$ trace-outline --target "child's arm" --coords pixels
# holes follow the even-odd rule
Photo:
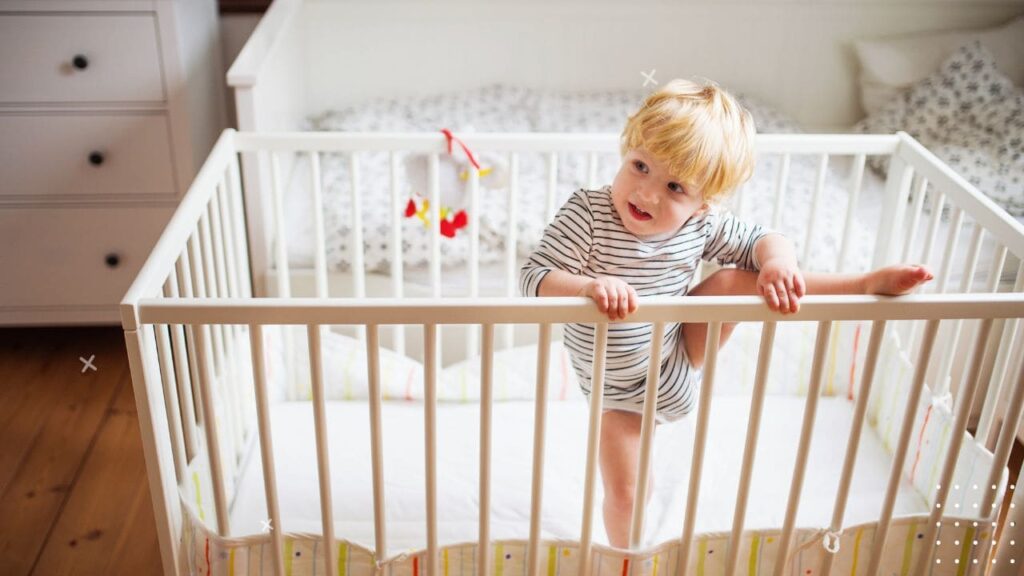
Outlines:
[[[796,312],[799,306],[799,299],[804,296],[806,288],[803,276],[799,268],[794,246],[789,239],[779,233],[768,233],[757,240],[754,246],[755,261],[760,264],[757,282],[757,289],[772,310]]]
[[[604,277],[591,278],[583,274],[593,239],[593,217],[585,190],[574,193],[559,211],[554,220],[546,229],[538,247],[531,255],[520,271],[520,292],[526,296],[585,296],[594,300],[599,310],[613,320],[623,318],[637,309],[637,295],[634,289],[625,282],[616,278]]]
[[[624,281],[611,277],[590,278],[555,269],[546,274],[539,284],[538,291],[538,296],[584,296],[593,299],[601,313],[607,314],[610,320],[623,319],[629,314],[635,312],[638,306],[636,290]]]

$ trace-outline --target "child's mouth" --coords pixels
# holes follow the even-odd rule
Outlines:
[[[653,217],[650,214],[643,211],[633,204],[629,202],[630,213],[635,219],[643,221],[649,220]]]

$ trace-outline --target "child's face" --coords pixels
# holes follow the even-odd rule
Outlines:
[[[612,184],[612,197],[614,206],[626,229],[638,236],[658,235],[678,230],[690,217],[704,209],[705,205],[701,191],[674,178],[660,161],[642,149],[632,149],[624,156],[622,165]]]

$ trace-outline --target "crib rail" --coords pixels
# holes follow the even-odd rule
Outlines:
[[[139,321],[145,326],[180,323],[195,330],[249,322],[260,443],[271,526],[282,526],[266,382],[263,328],[270,325],[305,325],[310,343],[310,367],[314,376],[313,401],[324,530],[326,537],[333,533],[326,426],[324,418],[323,367],[319,335],[324,326],[343,323],[366,325],[369,380],[378,562],[387,560],[387,528],[383,513],[386,494],[383,481],[378,327],[394,323],[421,324],[426,335],[427,359],[424,376],[427,485],[427,573],[439,574],[436,448],[437,372],[435,348],[439,324],[478,324],[484,335],[481,380],[485,406],[490,408],[495,326],[509,322],[535,324],[541,335],[538,362],[530,549],[531,574],[538,574],[540,513],[543,496],[543,456],[548,354],[552,322],[590,322],[600,326],[598,359],[603,357],[608,321],[583,299],[561,298],[528,303],[520,299],[480,299],[451,302],[393,300],[368,306],[360,302],[272,299],[256,302],[182,298],[142,300],[139,304]],[[864,385],[869,388],[887,320],[928,319],[881,514],[881,534],[890,523],[919,399],[922,393],[940,322],[964,318],[981,319],[984,327],[975,342],[970,374],[958,400],[954,434],[966,432],[967,417],[979,380],[980,361],[995,318],[1024,317],[1024,296],[1012,293],[986,297],[950,294],[892,298],[833,296],[807,297],[799,314],[783,317],[768,312],[755,297],[701,297],[648,299],[635,320],[655,322],[710,322],[707,358],[690,479],[690,494],[682,533],[679,566],[685,567],[693,538],[717,359],[717,335],[724,321],[766,321],[761,347],[738,502],[744,502],[750,489],[752,464],[757,445],[758,422],[775,323],[793,321],[815,321],[819,325],[811,384],[782,537],[783,551],[791,547],[824,363],[829,332],[834,320],[869,320],[873,322]],[[835,513],[840,526],[862,427],[855,425],[851,431]],[[591,398],[587,480],[593,483],[600,430],[601,394]],[[486,503],[490,473],[489,437],[490,411],[481,409],[481,495]],[[940,486],[950,485],[961,444],[953,442],[949,446],[940,477]],[[928,526],[941,525],[949,489],[941,489]],[[644,522],[643,506],[636,508],[631,532],[633,545],[640,545]],[[642,502],[651,460],[642,457],[636,501]],[[271,530],[276,563],[283,574],[283,533]],[[989,479],[999,484],[1009,453],[998,453]],[[644,427],[652,426],[657,395],[646,395]],[[743,531],[745,506],[738,504],[733,525],[734,543]],[[489,508],[481,506],[481,546],[487,543]],[[876,541],[869,560],[876,569],[883,553],[884,538]],[[583,526],[582,558],[589,560],[591,526]],[[1024,406],[1024,394],[1016,394],[1007,410],[1018,417]],[[862,424],[868,393],[859,395],[855,421]],[[649,455],[654,435],[643,434],[643,451]],[[585,511],[593,509],[593,487],[586,490]],[[1015,389],[1024,389],[1024,367],[1015,376]],[[651,365],[658,366],[662,352],[656,345],[652,351]],[[325,562],[333,566],[333,547],[324,546]],[[595,364],[595,381],[600,382],[603,369],[600,359]],[[729,559],[735,569],[738,547],[731,547]],[[984,500],[990,510],[996,502],[994,494]],[[220,454],[213,436],[210,454]],[[209,397],[202,405],[213,414]],[[782,573],[784,562],[778,562],[775,573]]]
[[[230,508],[240,456],[251,443],[259,442],[276,572],[284,575],[284,541],[270,421],[265,328],[272,326],[304,326],[308,343],[324,539],[334,537],[325,406],[322,334],[332,326],[354,326],[363,331],[367,354],[377,563],[388,560],[381,412],[380,328],[408,324],[423,327],[427,520],[426,574],[439,576],[436,446],[437,384],[441,327],[465,326],[482,337],[467,347],[467,357],[478,357],[481,367],[480,546],[490,544],[491,413],[496,327],[535,326],[539,337],[533,475],[528,567],[530,576],[539,574],[549,339],[553,325],[574,322],[596,324],[597,337],[588,439],[580,575],[591,575],[594,489],[603,397],[600,393],[609,322],[584,298],[483,298],[472,288],[468,298],[439,298],[439,255],[434,230],[434,298],[406,298],[401,291],[401,265],[391,270],[397,277],[391,298],[365,298],[365,278],[356,273],[356,299],[329,299],[324,254],[316,257],[316,298],[292,297],[283,237],[282,187],[273,186],[279,296],[253,299],[256,269],[250,266],[251,234],[245,229],[238,154],[268,153],[275,182],[283,176],[277,153],[308,153],[314,168],[311,192],[319,199],[319,154],[323,152],[414,151],[433,155],[431,197],[437,198],[436,161],[444,149],[443,137],[432,135],[242,134],[225,131],[123,302],[122,312],[166,574],[181,572],[179,535],[182,519],[176,491],[196,455],[206,454],[214,501],[216,534],[231,537]],[[952,437],[962,437],[980,407],[979,439],[995,452],[988,484],[999,485],[1024,405],[1024,349],[1019,318],[1024,317],[1024,264],[1011,290],[1000,283],[1005,262],[1024,253],[1024,230],[906,136],[761,136],[758,149],[781,157],[773,219],[784,205],[792,154],[820,155],[809,223],[814,221],[829,155],[852,155],[849,214],[856,201],[867,155],[890,155],[892,164],[875,259],[877,265],[918,253],[931,264],[945,206],[952,206],[935,292],[892,299],[872,296],[808,296],[797,315],[772,314],[757,297],[646,298],[631,322],[653,322],[656,332],[672,321],[709,323],[707,354],[676,574],[689,567],[718,357],[718,338],[723,322],[764,322],[726,571],[736,574],[776,324],[804,320],[818,323],[809,391],[775,574],[783,574],[793,535],[830,333],[836,320],[870,321],[869,346],[829,534],[840,534],[870,391],[886,333],[898,333],[906,352],[916,359],[877,530],[869,557],[869,574],[879,568],[913,429],[915,412],[926,386],[934,394],[955,393]],[[465,136],[470,147],[510,153],[514,167],[517,153],[615,152],[616,137],[585,135],[480,135]],[[962,443],[948,443],[925,537],[930,540],[943,518]],[[645,502],[657,394],[646,394],[636,502]],[[975,291],[978,261],[986,236],[995,241],[993,266]],[[643,545],[644,506],[636,506],[630,531],[633,547]],[[978,517],[994,522],[998,495],[994,489],[984,498]],[[925,574],[934,554],[930,547],[917,556],[914,574]],[[958,253],[960,228],[968,218],[975,226],[970,242]],[[853,221],[847,216],[837,269],[841,269]],[[494,572],[486,554],[479,554],[478,575]],[[335,547],[323,546],[325,566],[336,565]],[[360,191],[358,163],[350,157],[354,192]],[[958,289],[948,287],[957,263],[963,266]],[[323,250],[323,221],[316,216],[316,243]],[[929,195],[933,206],[927,231],[921,227]],[[396,202],[397,175],[391,162],[391,203]],[[650,366],[657,367],[664,352],[653,345]],[[956,372],[950,358],[964,354],[963,370]],[[832,571],[832,557],[826,554],[821,573]],[[514,238],[505,263],[514,262]],[[479,173],[470,179],[475,194]]]

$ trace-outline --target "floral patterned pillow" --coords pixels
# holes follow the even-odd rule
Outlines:
[[[996,68],[992,56],[984,46],[975,41],[959,48],[937,72],[921,81],[882,108],[859,123],[854,130],[869,133],[891,133],[902,130],[910,134],[1013,216],[1024,216],[1024,93]],[[872,164],[876,170],[885,171],[885,166],[880,158]]]

